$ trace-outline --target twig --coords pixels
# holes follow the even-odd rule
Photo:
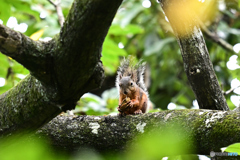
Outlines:
[[[57,12],[59,22],[61,27],[62,27],[65,20],[64,19],[64,18],[61,6],[60,7],[61,1],[62,0],[56,0],[54,3],[52,0],[48,0],[55,8]]]
[[[231,52],[236,53],[233,49],[233,46],[219,37],[216,33],[213,33],[210,31],[208,29],[203,23],[200,23],[200,26],[204,34],[214,42],[218,44],[224,48],[225,49]]]
[[[56,4],[51,0],[47,0],[55,7],[56,7]]]
[[[224,95],[227,95],[234,91],[236,89],[240,87],[240,85],[238,85],[238,86],[230,89],[230,90],[223,92]]]

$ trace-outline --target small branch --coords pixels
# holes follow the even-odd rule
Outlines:
[[[236,89],[240,87],[240,85],[238,85],[238,86],[230,89],[230,90],[223,92],[224,95],[227,95],[234,91]]]
[[[47,0],[55,7],[56,7],[56,4],[51,0]]]
[[[200,26],[204,34],[210,39],[214,42],[218,44],[223,48],[228,51],[232,52],[236,54],[233,49],[233,46],[219,37],[217,34],[210,31],[208,29],[203,23],[200,23]]]
[[[61,5],[61,0],[56,0],[54,3],[52,0],[48,0],[55,8],[57,12],[59,22],[61,27],[62,27],[65,20],[64,19],[64,18],[61,6],[60,3]]]

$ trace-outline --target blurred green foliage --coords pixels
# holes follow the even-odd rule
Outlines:
[[[80,160],[118,160],[122,159],[131,160],[154,160],[158,159],[160,160],[168,157],[169,160],[174,159],[178,160],[185,159],[193,159],[194,156],[196,160],[197,155],[190,155],[180,156],[180,154],[187,153],[190,149],[192,142],[188,140],[192,133],[187,133],[183,131],[179,125],[172,123],[169,127],[165,127],[149,129],[143,129],[143,133],[140,133],[131,143],[127,144],[127,148],[125,152],[113,153],[109,153],[101,154],[97,152],[90,148],[80,149],[75,153],[69,154],[62,152],[58,152],[51,147],[43,138],[39,139],[38,137],[28,134],[22,134],[8,137],[4,139],[0,139],[0,150],[1,160],[14,160],[18,159],[23,160],[43,160]]]
[[[132,55],[147,62],[147,71],[149,76],[145,78],[151,80],[148,88],[151,101],[156,108],[163,109],[168,109],[169,104],[174,103],[177,108],[192,108],[195,97],[189,85],[183,66],[184,66],[179,47],[169,24],[166,20],[161,8],[158,2],[154,0],[129,0],[123,2],[118,11],[103,45],[102,58],[106,76],[112,76],[116,74],[117,67],[119,66],[119,61],[123,56]],[[0,0],[0,18],[4,25],[8,24],[9,17],[15,17],[18,25],[25,23],[28,27],[24,35],[30,36],[41,29],[44,29],[44,33],[40,40],[45,40],[49,37],[51,38],[61,30],[55,8],[46,0],[40,2],[36,0]],[[208,22],[209,30],[216,33],[227,42],[234,45],[240,42],[240,36],[239,5],[239,1],[233,0],[219,1],[219,12],[212,23]],[[225,91],[230,89],[232,80],[240,77],[239,68],[231,70],[227,68],[227,63],[234,54],[226,50],[211,40],[205,39],[213,65],[221,87]],[[89,94],[82,98],[78,103],[76,111],[82,114],[87,114],[100,115],[112,113],[116,113],[118,94],[110,90],[100,97],[91,95],[89,99]],[[12,59],[0,54],[0,77],[5,79],[5,85],[0,87],[0,95],[11,88],[29,73],[26,69]],[[240,101],[240,92],[233,92],[226,96],[228,105],[232,109],[239,105]],[[61,5],[65,18],[71,6],[72,1],[66,0],[62,0]],[[149,8],[144,7],[143,2],[151,3]],[[236,53],[236,66],[239,62],[239,58]],[[98,107],[92,107],[93,104]],[[232,103],[235,97],[234,104]]]
[[[104,91],[100,98],[99,96],[89,93],[88,93],[84,95],[83,96],[77,104],[76,108],[74,111],[75,114],[100,115],[105,115],[111,113],[113,113],[118,114],[116,105],[117,107],[118,105],[117,90],[116,88],[112,88],[112,89]]]
[[[11,136],[7,138],[3,139],[0,140],[0,150],[1,160],[18,160],[16,159],[23,160],[56,160],[56,159],[60,160],[64,160],[66,159],[66,155],[60,153],[56,154],[54,154],[54,150],[42,139],[38,139],[37,137],[30,136],[32,135],[25,134],[23,137],[23,135],[19,135]]]
[[[131,144],[130,143],[126,159],[133,160],[137,159],[140,160],[152,159],[153,160],[157,159],[161,159],[165,157],[169,157],[183,154],[192,149],[189,147],[192,143],[190,140],[187,145],[186,142],[186,138],[187,140],[190,135],[190,133],[185,133],[181,128],[181,127],[175,124],[172,124],[171,128],[167,127],[164,127],[156,129],[152,129],[145,131],[146,133],[137,137],[135,142],[137,143]],[[137,153],[139,154],[134,154]]]

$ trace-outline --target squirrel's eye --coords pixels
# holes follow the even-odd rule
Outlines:
[[[133,83],[131,81],[131,86],[133,86]]]

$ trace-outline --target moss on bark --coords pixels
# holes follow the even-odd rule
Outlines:
[[[82,147],[90,147],[103,152],[106,151],[116,151],[126,149],[126,144],[128,141],[133,142],[135,137],[144,133],[150,129],[158,129],[160,135],[166,126],[167,128],[175,127],[176,123],[184,132],[187,136],[182,141],[187,143],[191,149],[186,153],[208,154],[212,151],[218,152],[221,148],[240,141],[238,134],[240,131],[240,118],[239,120],[240,113],[222,111],[204,110],[174,110],[172,111],[164,111],[156,113],[151,113],[135,116],[117,117],[119,116],[77,116],[73,117],[61,116],[56,117],[37,132],[39,136],[49,137],[51,140],[51,144],[59,148],[67,150],[71,152]]]
[[[4,54],[11,57],[30,70],[31,74],[22,81],[17,86],[0,96],[0,136],[17,132],[25,129],[29,129],[33,130],[38,128],[53,118],[62,111],[74,108],[76,103],[83,94],[91,90],[101,86],[104,76],[103,66],[100,59],[101,55],[101,47],[116,12],[122,1],[123,0],[110,1],[112,0],[75,0],[64,25],[59,35],[47,43],[38,41],[34,41],[20,33],[10,29],[5,26],[0,24],[0,51]]]

